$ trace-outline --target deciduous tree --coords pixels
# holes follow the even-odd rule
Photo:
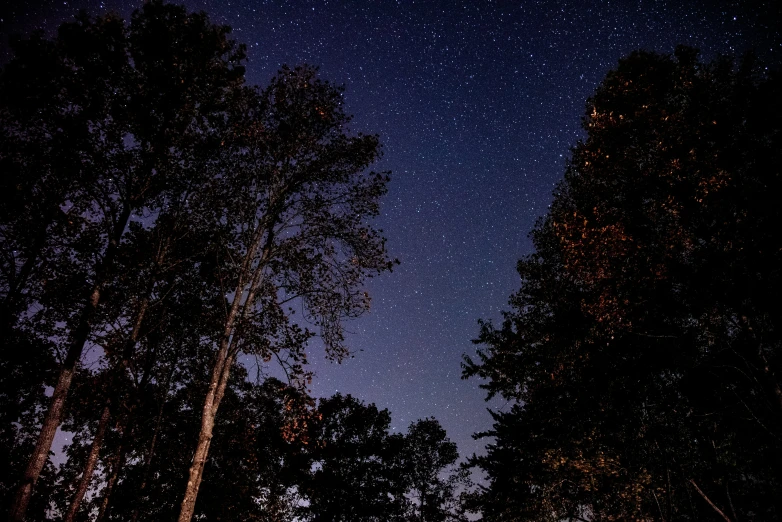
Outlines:
[[[74,23],[63,24],[54,43],[36,37],[16,44],[16,56],[2,72],[3,97],[2,118],[3,145],[0,156],[9,185],[3,195],[2,327],[5,331],[31,320],[43,339],[57,338],[62,355],[54,390],[34,449],[23,474],[11,512],[11,520],[22,520],[36,481],[48,457],[54,434],[62,419],[66,397],[85,346],[106,319],[101,313],[116,270],[116,259],[131,220],[164,214],[167,202],[179,202],[193,181],[192,158],[215,144],[216,128],[228,92],[241,85],[243,50],[226,39],[227,28],[211,25],[204,14],[186,14],[185,9],[151,2],[135,13],[129,28],[117,17],[107,16],[92,20],[81,14]]]
[[[479,501],[488,520],[629,519],[688,520],[738,520],[779,518],[780,458],[782,434],[780,322],[781,207],[767,194],[776,194],[781,187],[779,78],[746,58],[736,65],[727,57],[701,65],[694,50],[680,47],[673,58],[639,51],[620,61],[588,102],[584,125],[588,138],[576,146],[549,211],[531,233],[537,251],[518,263],[522,284],[501,327],[483,324],[477,361],[466,359],[465,374],[483,376],[489,394],[500,394],[513,402],[511,410],[496,414],[487,455],[473,460],[489,474],[489,484]]]
[[[234,134],[225,139],[218,178],[223,204],[212,218],[225,223],[234,234],[227,242],[235,257],[223,268],[229,302],[219,334],[213,369],[202,412],[202,426],[190,471],[179,520],[190,521],[210,446],[215,418],[235,359],[240,352],[255,354],[267,361],[275,357],[283,364],[292,380],[306,379],[306,341],[319,334],[329,357],[340,361],[348,352],[344,342],[342,320],[360,315],[369,308],[369,297],[362,287],[366,279],[391,268],[392,263],[386,256],[385,240],[369,221],[378,214],[380,197],[386,192],[388,174],[366,171],[380,154],[377,136],[351,134],[347,126],[350,118],[343,112],[341,90],[317,78],[316,70],[309,67],[283,68],[267,88],[259,92],[245,91],[245,104],[235,111]],[[298,305],[304,314],[293,316]]]

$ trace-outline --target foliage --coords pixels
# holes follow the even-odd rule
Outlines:
[[[199,183],[202,169],[193,167],[199,155],[214,150],[227,95],[241,86],[243,50],[226,39],[228,28],[211,25],[204,14],[188,15],[184,9],[152,1],[135,13],[129,26],[112,14],[92,20],[83,14],[61,26],[55,41],[46,41],[39,35],[13,43],[15,56],[0,74],[0,163],[4,172],[0,210],[0,328],[4,338],[14,343],[7,353],[30,347],[41,366],[24,365],[25,384],[9,390],[10,402],[36,401],[36,405],[3,418],[4,429],[28,414],[16,440],[35,443],[27,458],[12,457],[14,478],[2,487],[18,490],[10,518],[20,520],[45,462],[57,427],[65,416],[64,405],[85,346],[101,344],[112,365],[128,363],[140,331],[132,325],[141,322],[155,291],[166,242],[171,240],[171,221],[180,223],[189,186]],[[157,250],[136,242],[145,226],[157,227]],[[55,388],[51,400],[42,395],[46,385]],[[118,344],[117,330],[125,330],[127,342]],[[122,259],[136,254],[136,262],[123,265]]]
[[[396,471],[388,462],[394,439],[389,440],[390,413],[386,410],[378,410],[375,405],[365,406],[353,397],[338,394],[330,398],[321,400],[317,409],[322,419],[312,427],[312,454],[314,469],[305,489],[309,504],[306,511],[312,514],[312,520],[325,520],[336,521],[361,520],[370,521],[393,520],[401,515],[403,487],[399,482]]]
[[[312,460],[311,472],[302,489],[308,504],[300,513],[306,520],[351,521],[410,521],[431,522],[463,520],[459,512],[459,494],[470,485],[464,471],[455,466],[458,456],[456,445],[448,439],[444,430],[435,419],[424,419],[411,424],[406,434],[389,434],[391,418],[388,410],[378,410],[374,404],[366,405],[349,395],[337,394],[319,402],[317,416],[311,423],[309,453]]]
[[[678,48],[674,57],[637,51],[621,61],[588,102],[584,126],[588,138],[576,146],[549,211],[532,232],[536,252],[518,262],[522,283],[500,328],[484,322],[477,361],[465,360],[465,376],[483,376],[488,395],[500,394],[514,403],[509,411],[496,413],[487,455],[472,461],[487,472],[490,483],[475,500],[488,520],[652,520],[768,520],[780,517],[782,409],[780,331],[780,206],[769,196],[781,190],[779,77],[756,66],[750,56],[735,66],[727,57],[702,65],[692,49]]]
[[[389,435],[390,413],[339,395],[316,404],[304,391],[309,382],[306,344],[319,335],[329,358],[339,361],[349,354],[342,323],[369,310],[365,280],[392,268],[381,231],[372,226],[390,175],[367,170],[382,153],[378,136],[351,133],[340,87],[321,79],[313,66],[283,67],[265,89],[243,85],[244,48],[228,39],[229,28],[212,24],[206,15],[156,1],[137,9],[128,24],[114,15],[91,18],[81,13],[49,42],[39,34],[13,42],[14,57],[0,72],[0,295],[0,330],[6,346],[0,359],[0,458],[9,464],[0,473],[0,509],[14,520],[161,520],[179,517],[212,520],[297,520],[303,517],[354,520],[453,520],[465,473],[455,470],[456,448],[433,418],[414,424],[407,435]],[[277,361],[287,374],[288,384],[259,374],[253,383],[239,355],[253,356],[260,367]],[[73,435],[57,467],[47,458],[57,427]]]
[[[402,461],[402,471],[407,489],[406,497],[411,501],[409,507],[409,520],[433,522],[453,522],[465,520],[461,502],[461,495],[472,485],[467,474],[467,470],[456,466],[459,457],[456,444],[448,439],[445,431],[435,418],[426,418],[411,424],[403,440]]]

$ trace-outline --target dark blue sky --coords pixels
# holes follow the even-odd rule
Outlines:
[[[222,1],[185,1],[189,10],[205,10],[214,21],[234,27],[233,38],[248,45],[248,82],[264,86],[281,64],[318,64],[323,78],[345,85],[346,111],[355,115],[353,130],[380,134],[385,154],[375,169],[392,171],[392,182],[379,222],[387,235],[390,254],[402,261],[398,269],[371,284],[373,313],[348,325],[356,357],[340,365],[325,363],[313,349],[312,362],[317,374],[312,393],[325,396],[340,391],[390,409],[397,431],[421,417],[436,416],[465,455],[480,450],[484,443],[471,440],[471,434],[491,426],[478,381],[460,381],[461,354],[473,352],[478,318],[498,320],[510,294],[519,286],[514,264],[532,248],[526,236],[537,218],[546,212],[554,184],[561,178],[570,147],[581,137],[580,122],[586,99],[619,58],[638,48],[671,54],[678,43],[698,47],[707,59],[721,53],[734,55],[753,47],[765,61],[778,63],[782,52],[780,1],[748,1],[494,1]],[[50,33],[82,7],[94,15],[113,10],[125,16],[142,2],[84,1],[9,3],[0,8],[1,60],[7,61],[7,34],[39,28]]]

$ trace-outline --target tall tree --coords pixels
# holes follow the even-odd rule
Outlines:
[[[33,302],[38,304],[37,324],[47,337],[59,337],[64,356],[37,442],[24,472],[11,512],[11,520],[22,520],[34,486],[48,456],[54,434],[62,418],[65,400],[85,345],[105,318],[100,314],[116,267],[117,256],[130,221],[164,212],[167,203],[180,201],[195,170],[188,168],[196,152],[217,144],[215,129],[228,92],[241,84],[243,51],[226,39],[227,28],[211,25],[204,14],[188,14],[181,8],[151,2],[135,13],[129,28],[112,15],[92,20],[82,15],[74,23],[62,25],[55,43],[42,43],[39,38],[18,45],[16,58],[3,70],[3,83],[16,98],[3,98],[3,132],[15,152],[1,155],[13,174],[11,190],[17,195],[23,212],[3,211],[3,249],[7,254],[3,266],[3,328],[25,314]],[[51,69],[44,71],[32,61],[42,56]],[[23,87],[40,78],[42,87],[26,91]]]
[[[483,376],[488,394],[500,394],[515,403],[509,411],[496,414],[487,455],[473,459],[490,477],[478,503],[488,520],[634,519],[719,520],[772,519],[780,517],[782,434],[780,311],[780,207],[763,194],[776,193],[781,185],[779,78],[746,58],[736,66],[728,58],[701,65],[694,50],[678,48],[674,57],[637,52],[622,60],[589,101],[584,124],[588,139],[576,146],[550,209],[531,234],[537,251],[518,263],[522,284],[501,327],[483,324],[477,361],[466,360],[465,375]]]
[[[102,409],[100,426],[106,426],[110,410],[131,410],[133,415],[120,415],[123,424],[131,423],[137,429],[145,415],[156,420],[150,447],[140,458],[148,463],[153,456],[168,387],[182,383],[179,377],[172,382],[183,360],[190,358],[199,359],[198,351],[207,352],[224,306],[224,296],[217,276],[214,272],[215,258],[221,255],[219,230],[203,230],[191,221],[192,214],[199,205],[215,205],[209,196],[196,191],[187,193],[187,202],[171,202],[151,227],[132,222],[117,260],[119,276],[112,281],[111,300],[103,305],[103,315],[114,318],[101,333],[95,334],[93,342],[103,347],[105,368],[101,375],[102,387],[107,390],[102,405],[95,408],[79,408],[73,413],[83,419]],[[68,513],[74,515],[91,479],[102,444],[100,428],[91,442],[92,448]],[[142,447],[127,448],[127,455],[143,453]],[[141,490],[145,488],[148,481],[142,480]],[[149,397],[161,393],[162,399]],[[150,408],[147,404],[148,400],[156,404]]]
[[[215,419],[235,359],[240,352],[254,353],[267,360],[274,357],[285,363],[293,380],[305,378],[306,343],[315,333],[295,321],[293,303],[298,302],[304,311],[303,321],[315,325],[330,357],[339,360],[347,354],[342,329],[342,319],[358,316],[369,308],[369,296],[361,289],[366,278],[391,268],[382,236],[368,222],[378,214],[380,197],[386,192],[387,175],[365,170],[380,154],[377,136],[350,135],[347,126],[349,119],[342,109],[341,90],[317,78],[314,68],[302,67],[294,69],[283,68],[262,92],[246,91],[245,105],[235,112],[235,134],[224,142],[222,169],[217,173],[225,207],[217,210],[213,219],[227,223],[233,235],[226,244],[237,254],[224,269],[230,303],[220,330],[214,364],[202,412],[201,427],[180,512],[180,522],[191,520],[213,434]]]

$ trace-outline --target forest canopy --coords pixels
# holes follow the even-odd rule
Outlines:
[[[637,51],[620,61],[588,101],[583,126],[587,138],[576,146],[549,210],[530,234],[536,251],[518,262],[521,284],[501,325],[482,324],[477,358],[465,358],[464,375],[483,377],[488,394],[504,396],[513,406],[495,414],[487,455],[472,459],[488,475],[488,483],[473,500],[488,520],[774,520],[782,517],[782,390],[781,319],[782,216],[777,196],[782,188],[781,164],[782,136],[779,75],[759,66],[750,55],[737,63],[727,57],[701,64],[696,50],[680,47],[673,56]]]
[[[212,24],[206,15],[159,2],[147,2],[127,23],[114,15],[91,18],[84,14],[61,26],[53,41],[39,34],[13,41],[14,56],[0,74],[0,288],[3,349],[0,443],[2,514],[12,520],[190,520],[194,517],[225,520],[353,520],[357,509],[365,520],[447,520],[464,475],[455,468],[457,449],[434,418],[413,423],[407,435],[389,435],[390,413],[340,395],[317,402],[305,392],[312,376],[307,366],[308,342],[317,337],[331,360],[341,361],[350,354],[342,324],[370,309],[365,280],[392,269],[382,232],[373,226],[390,174],[369,170],[382,152],[378,136],[351,132],[342,101],[342,88],[320,78],[314,66],[282,67],[266,88],[244,84],[245,48],[228,39],[230,28]],[[288,382],[262,377],[252,381],[238,358],[245,353],[262,365],[277,364]],[[57,467],[49,457],[58,428],[74,435]]]

